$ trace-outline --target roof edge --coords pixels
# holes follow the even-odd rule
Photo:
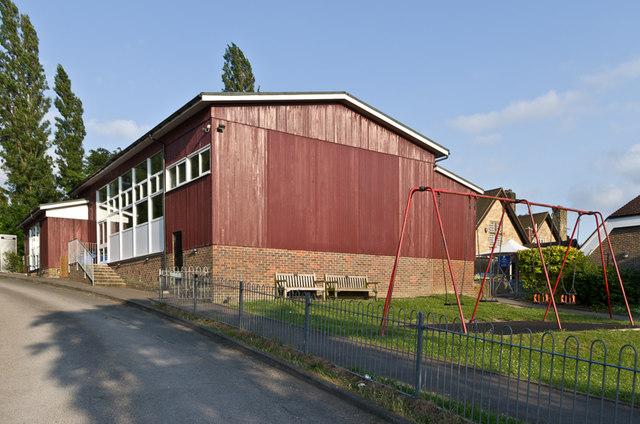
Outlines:
[[[287,93],[269,92],[250,93],[218,92],[201,92],[169,116],[126,147],[99,170],[87,178],[68,193],[69,197],[74,197],[101,174],[127,158],[136,148],[140,147],[145,140],[154,141],[154,137],[158,136],[180,118],[185,119],[193,113],[193,111],[205,105],[219,103],[265,102],[310,101],[334,101],[346,103],[363,114],[373,117],[407,136],[409,138],[420,143],[425,148],[433,152],[437,158],[447,158],[451,151],[434,141],[345,91],[336,91],[334,92],[291,92]]]
[[[456,174],[449,170],[438,165],[434,166],[434,171],[446,176],[454,180],[472,190],[479,194],[483,194],[485,192],[482,188],[466,179]]]

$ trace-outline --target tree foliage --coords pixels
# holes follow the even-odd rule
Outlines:
[[[112,151],[104,148],[96,148],[98,149],[93,149],[88,152],[85,163],[85,175],[89,176],[94,174],[101,169],[114,157],[120,153],[119,147]]]
[[[57,182],[59,188],[63,193],[67,193],[81,182],[85,178],[84,162],[83,164],[84,154],[83,141],[86,135],[83,119],[83,108],[81,100],[73,93],[69,77],[64,68],[59,64],[56,71],[54,89],[56,96],[54,104],[61,116],[55,118],[56,126],[55,136],[53,142],[56,147],[58,173]]]
[[[523,283],[523,287],[530,293],[543,292],[548,292],[547,284],[542,265],[537,248],[533,248],[518,252],[518,267],[520,279]],[[592,275],[596,270],[595,264],[591,261],[579,250],[572,247],[569,251],[563,273],[562,282],[568,291],[573,283],[573,274],[575,268],[576,278],[582,278],[586,275]],[[542,251],[552,285],[554,285],[561,267],[563,257],[566,250],[566,246],[550,246],[542,248]],[[558,295],[563,293],[559,291]]]
[[[224,56],[224,63],[222,71],[222,80],[224,84],[223,92],[254,92],[255,79],[253,73],[251,64],[242,51],[235,43],[231,43],[226,49]]]
[[[39,60],[39,41],[35,30],[28,16],[20,13],[12,0],[0,0],[0,157],[2,161],[2,168],[6,175],[6,182],[2,193],[9,197],[8,211],[11,221],[9,231],[21,237],[22,233],[17,227],[20,221],[28,212],[39,204],[56,200],[57,194],[52,168],[52,160],[48,154],[50,129],[49,124],[45,117],[50,107],[51,100],[44,95],[48,87],[43,68]]]

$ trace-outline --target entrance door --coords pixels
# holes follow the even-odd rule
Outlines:
[[[182,235],[181,231],[177,231],[173,233],[173,243],[174,263],[174,267],[179,268],[183,268],[183,258],[182,239]]]
[[[98,223],[98,255],[97,262],[99,263],[108,262],[108,241],[107,243],[108,238],[107,231],[107,221],[102,221]]]

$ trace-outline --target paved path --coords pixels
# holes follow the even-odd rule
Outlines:
[[[220,345],[193,331],[145,312],[86,293],[71,291],[0,276],[0,422],[84,423],[89,422],[145,422],[284,423],[375,423],[379,420],[311,385],[245,356],[232,348]],[[102,290],[144,300],[145,292],[119,288]]]

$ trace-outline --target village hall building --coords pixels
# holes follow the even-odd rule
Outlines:
[[[214,275],[271,285],[277,272],[355,275],[366,275],[386,292],[409,188],[422,185],[470,193],[483,193],[481,188],[438,165],[449,156],[449,150],[344,91],[316,93],[201,93],[134,142],[101,169],[69,193],[70,200],[41,206],[21,222],[25,233],[25,258],[29,271],[56,277],[72,259],[68,246],[75,239],[89,249],[100,272],[93,276],[97,285],[106,272],[137,288],[156,288],[158,269],[168,267],[207,266]],[[429,196],[418,193],[409,223],[395,291],[398,296],[426,295],[444,291],[444,251]],[[472,291],[476,212],[475,201],[443,195],[441,210],[457,277],[466,279],[465,291]]]

